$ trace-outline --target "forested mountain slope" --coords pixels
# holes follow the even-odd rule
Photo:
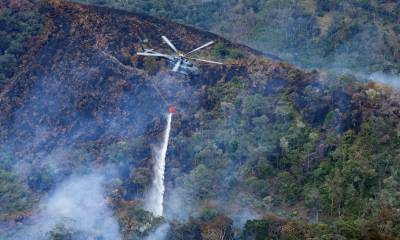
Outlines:
[[[224,0],[204,1],[192,0],[183,2],[178,0],[170,1],[154,1],[132,0],[117,1],[105,0],[76,0],[85,3],[90,3],[142,12],[155,16],[176,21],[209,30],[236,42],[244,43],[259,50],[276,55],[286,60],[306,68],[334,68],[340,70],[350,70],[360,72],[385,72],[394,74],[399,72],[400,40],[400,2],[391,0],[381,0],[361,1],[357,0],[345,1],[310,0],[291,1],[281,0],[254,1],[244,0]]]
[[[170,224],[166,239],[394,239],[400,235],[399,163],[400,129],[399,123],[400,109],[398,93],[383,85],[359,82],[353,76],[337,76],[315,71],[307,72],[286,63],[272,60],[245,46],[234,44],[216,35],[164,20],[129,12],[60,1],[44,1],[27,8],[43,19],[42,30],[29,40],[31,46],[24,52],[11,77],[4,81],[0,97],[1,156],[0,167],[0,236],[8,240],[33,231],[44,220],[35,214],[45,199],[65,195],[59,188],[65,185],[90,215],[97,216],[91,209],[98,204],[92,189],[81,183],[81,179],[96,182],[96,177],[82,177],[91,172],[100,172],[109,211],[107,218],[115,217],[122,239],[142,239],[166,221]],[[143,209],[143,196],[152,182],[151,145],[158,141],[165,124],[164,116],[168,108],[155,86],[169,103],[178,107],[173,117],[170,146],[167,152],[165,218],[156,218]],[[171,73],[166,61],[135,56],[142,40],[147,39],[145,45],[163,51],[170,51],[159,37],[165,34],[185,52],[211,40],[217,42],[210,50],[201,52],[200,56],[225,62],[223,66],[199,64],[201,75],[191,76]],[[47,232],[35,232],[40,239],[84,239],[103,236],[103,231],[112,227],[91,229],[65,219]],[[44,216],[55,214],[51,203]],[[70,178],[79,178],[78,184],[67,184]],[[11,7],[3,6],[2,11]]]

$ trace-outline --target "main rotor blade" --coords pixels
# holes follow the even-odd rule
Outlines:
[[[172,71],[175,72],[177,72],[178,71],[181,64],[182,60],[179,60],[175,65]]]
[[[162,36],[162,38],[177,54],[178,52],[178,51],[174,45],[172,43],[166,36]]]
[[[215,64],[223,65],[223,63],[214,61],[207,60],[195,58],[187,57],[189,59],[203,62]]]
[[[162,57],[166,57],[167,55],[159,53],[148,53],[138,52],[137,55],[143,56],[147,56]]]
[[[141,52],[137,53],[137,55],[142,56],[158,57],[162,57],[170,60],[173,60],[174,58],[173,56],[159,53],[155,52],[156,53],[146,53]]]
[[[211,41],[207,43],[191,51],[186,54],[187,55],[189,55],[204,48],[209,46],[215,43],[213,42],[215,41]]]

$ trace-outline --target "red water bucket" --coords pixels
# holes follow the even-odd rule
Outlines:
[[[176,111],[175,107],[173,106],[169,106],[169,112],[171,113],[175,113]]]

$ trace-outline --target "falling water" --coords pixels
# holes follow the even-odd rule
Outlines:
[[[161,145],[159,147],[155,147],[154,152],[154,164],[153,169],[154,173],[154,177],[151,188],[147,196],[145,207],[148,211],[152,212],[156,216],[163,216],[163,202],[164,192],[165,188],[164,183],[165,161],[167,150],[171,126],[172,113],[168,113],[167,120],[167,125],[164,133]]]

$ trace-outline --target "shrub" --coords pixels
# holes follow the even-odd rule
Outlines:
[[[29,209],[32,199],[31,199],[28,191],[24,185],[19,181],[17,177],[6,171],[0,168],[0,214],[10,214],[20,212]]]
[[[144,61],[144,69],[149,72],[150,75],[155,75],[160,69],[159,65],[155,58],[145,58]]]
[[[14,69],[18,62],[20,56],[27,50],[26,46],[26,42],[33,36],[41,34],[44,29],[45,17],[36,11],[27,11],[13,12],[5,10],[5,11],[0,12],[0,26],[2,26],[0,33],[0,81],[4,80],[12,76]]]
[[[229,52],[228,57],[234,59],[240,59],[244,58],[244,54],[238,49],[233,49],[229,50]]]
[[[248,220],[244,226],[244,230],[241,237],[242,240],[248,240],[252,239],[257,240],[263,240],[268,239],[269,233],[270,223],[266,220]]]
[[[211,52],[212,56],[213,56],[220,59],[240,59],[244,58],[244,55],[239,49],[235,48],[231,48],[225,47],[227,46],[222,43],[217,43],[214,47]]]

